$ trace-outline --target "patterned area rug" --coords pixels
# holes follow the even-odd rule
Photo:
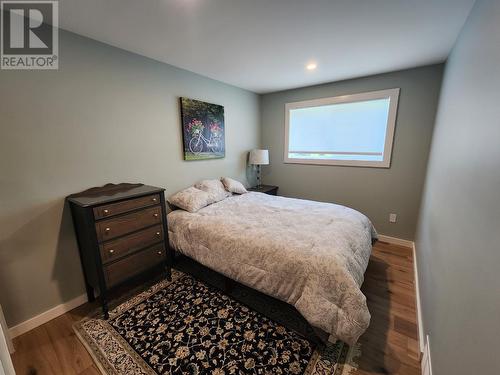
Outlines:
[[[164,280],[116,307],[110,313],[110,318],[107,322],[98,316],[86,318],[74,325],[75,332],[87,349],[103,374],[210,374],[214,375],[231,374],[306,374],[347,375],[355,368],[353,360],[359,351],[339,342],[335,344],[317,345],[296,332],[274,321],[227,296],[217,289],[207,285],[179,271],[174,271],[171,282]]]

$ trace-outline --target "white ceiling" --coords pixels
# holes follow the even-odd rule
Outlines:
[[[60,0],[60,27],[70,31],[252,91],[262,93],[369,75],[440,62],[446,59],[475,0],[141,0]],[[317,62],[317,70],[307,71],[304,66],[311,61]]]

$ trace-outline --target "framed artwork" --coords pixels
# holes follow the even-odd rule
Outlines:
[[[224,108],[224,106],[187,98],[180,98],[181,108],[181,116],[183,136],[184,154],[184,160],[199,160],[221,158],[225,156]]]

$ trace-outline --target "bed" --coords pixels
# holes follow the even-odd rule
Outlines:
[[[206,266],[238,282],[293,305],[312,326],[329,334],[329,341],[342,340],[349,344],[354,344],[369,325],[370,317],[365,298],[360,289],[371,252],[372,241],[376,236],[376,232],[368,218],[357,211],[340,205],[274,196],[253,192],[232,196],[205,207],[194,213],[181,210],[172,211],[168,215],[169,241],[172,248]]]

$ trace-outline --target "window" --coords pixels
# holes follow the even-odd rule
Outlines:
[[[389,168],[390,163],[399,92],[398,88],[394,89],[319,99],[285,104],[285,163],[341,165]]]

